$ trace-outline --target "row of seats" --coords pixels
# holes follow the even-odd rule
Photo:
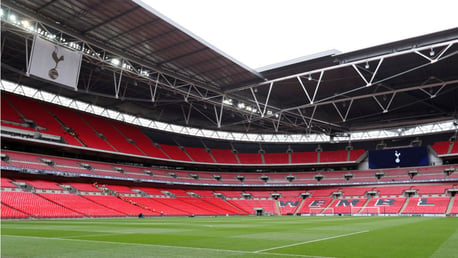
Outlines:
[[[452,141],[447,141],[435,142],[432,146],[433,149],[435,150],[439,157],[447,156],[448,155],[453,154],[457,154],[458,152],[458,144],[456,144],[454,140]]]
[[[238,199],[226,200],[214,197],[183,197],[169,198],[129,197],[106,195],[88,195],[18,192],[2,191],[1,210],[1,218],[49,218],[114,217],[137,216],[141,213],[145,216],[183,216],[196,215],[200,216],[223,215],[246,215],[255,214],[260,211],[272,214],[290,215],[298,213],[303,214],[427,214],[445,214],[450,206],[450,214],[458,214],[458,203],[454,197],[411,197],[357,198],[309,197],[305,199],[301,198],[257,199]]]
[[[242,198],[246,197],[255,198],[269,198],[274,196],[287,197],[299,197],[303,194],[314,197],[329,197],[333,195],[348,197],[366,196],[369,194],[381,196],[405,196],[407,191],[412,195],[426,196],[447,194],[447,189],[455,189],[457,185],[449,184],[422,184],[410,185],[388,186],[362,186],[338,188],[315,189],[293,190],[282,190],[278,191],[266,190],[198,190],[194,189],[190,190],[130,186],[120,185],[110,185],[93,183],[93,184],[77,182],[69,182],[59,183],[51,181],[39,180],[10,179],[3,177],[1,179],[1,188],[18,188],[18,185],[27,184],[35,189],[46,190],[50,190],[69,191],[71,187],[81,193],[91,193],[114,192],[118,194],[134,194],[143,193],[149,195],[168,196],[166,195],[181,196],[188,196],[213,197],[217,195],[221,195],[227,198]]]
[[[263,174],[246,172],[242,173],[235,173],[227,172],[217,173],[213,172],[187,171],[170,170],[99,162],[58,157],[3,150],[2,154],[5,158],[2,162],[2,166],[8,166],[20,168],[40,170],[47,170],[81,174],[91,174],[103,176],[108,176],[130,178],[153,179],[163,181],[186,182],[198,184],[242,184],[241,178],[244,184],[288,184],[292,182],[294,184],[319,184],[373,182],[385,182],[413,180],[422,180],[452,178],[458,178],[458,172],[454,172],[450,174],[444,173],[444,170],[450,169],[455,170],[455,168],[450,166],[443,166],[408,168],[368,170],[305,172],[280,172]],[[382,178],[377,178],[376,174],[383,174]],[[414,169],[415,174],[408,174]]]
[[[169,159],[190,162],[217,163],[226,164],[272,164],[327,163],[355,162],[365,153],[363,149],[314,152],[272,153],[234,153],[228,149],[212,149],[193,147],[186,147],[182,148],[176,145],[156,144],[137,127],[129,124],[70,109],[60,106],[5,92],[2,92],[2,126],[18,128],[25,130],[61,136],[66,143],[76,146],[81,146],[113,152],[120,152],[134,155],[147,156],[163,159]]]

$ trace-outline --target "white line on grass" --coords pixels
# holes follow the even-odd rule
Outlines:
[[[323,238],[306,241],[292,244],[275,247],[264,249],[258,250],[253,253],[259,253],[268,251],[272,250],[285,248],[300,245],[307,244],[315,242],[323,241],[332,239],[344,237],[352,235],[364,233],[369,232],[369,230],[363,230],[365,231],[361,231],[345,234],[339,235]]]
[[[118,244],[129,245],[145,246],[152,247],[179,248],[180,249],[188,249],[208,251],[223,252],[233,253],[248,254],[258,253],[258,252],[238,250],[222,249],[211,248],[193,247],[177,246],[165,245],[151,244],[133,243],[119,242],[103,241],[93,240],[77,239],[65,238],[47,237],[29,236],[7,235],[2,235],[2,237],[12,237],[23,238],[42,239],[59,240],[68,241],[89,242],[100,243],[113,244],[120,245]],[[269,253],[269,255],[281,256],[292,257],[317,258],[335,258],[333,257],[315,256],[296,254]]]

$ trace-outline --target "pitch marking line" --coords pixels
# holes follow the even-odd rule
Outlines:
[[[119,242],[104,241],[92,240],[78,239],[68,238],[46,237],[29,236],[7,235],[2,235],[8,237],[26,238],[39,239],[46,239],[66,241],[88,242],[99,243],[113,244],[120,245],[132,245],[150,247],[154,247],[154,246],[158,247],[173,248],[186,249],[207,251],[222,252],[232,253],[249,254],[258,253],[251,251],[235,250],[227,249],[207,248],[195,247],[175,246],[152,244],[133,243]],[[288,257],[294,257],[315,258],[335,258],[333,257],[315,256],[296,254],[269,253],[269,255],[281,256]]]
[[[286,245],[275,247],[265,249],[254,251],[254,253],[259,253],[277,249],[280,249],[294,246],[312,243],[315,242],[323,241],[332,239],[344,237],[358,234],[365,233],[369,232],[369,230],[363,230],[365,231],[361,231],[345,234],[339,235],[323,238],[312,240]]]

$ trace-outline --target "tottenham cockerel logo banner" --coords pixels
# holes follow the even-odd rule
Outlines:
[[[77,88],[79,76],[82,57],[81,53],[68,49],[36,36],[35,36],[29,64],[29,74],[67,86],[71,87],[75,89]]]

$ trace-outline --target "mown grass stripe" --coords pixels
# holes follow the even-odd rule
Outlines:
[[[362,231],[361,231],[345,234],[338,235],[329,237],[311,240],[302,242],[285,245],[281,246],[263,249],[255,251],[254,253],[259,253],[277,249],[280,249],[294,246],[307,244],[317,242],[333,239],[338,238],[354,235],[358,234],[365,233],[369,232],[369,230],[364,230]]]
[[[232,253],[249,254],[255,254],[259,252],[255,251],[247,251],[237,250],[225,249],[207,248],[195,247],[175,246],[152,244],[131,243],[121,242],[102,241],[96,240],[75,239],[69,238],[64,238],[46,237],[28,236],[6,235],[1,235],[4,237],[28,238],[35,239],[44,239],[64,241],[72,241],[85,242],[100,243],[120,245],[120,244],[125,245],[143,246],[154,247],[175,248],[184,249],[201,250],[205,251],[224,252]],[[272,253],[271,255],[289,257],[293,257],[316,258],[333,258],[335,257],[315,256],[296,254],[292,254]]]

